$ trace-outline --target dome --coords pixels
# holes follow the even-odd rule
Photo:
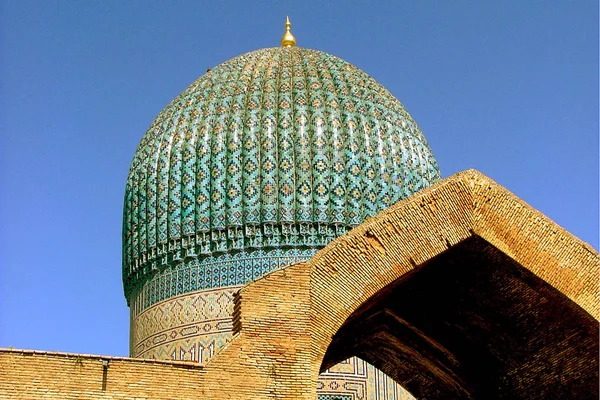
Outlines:
[[[298,47],[280,47],[257,50],[234,58],[210,70],[191,85],[162,110],[141,140],[130,167],[125,194],[123,236],[123,280],[127,301],[138,286],[151,283],[157,287],[145,294],[143,307],[168,297],[195,290],[246,283],[275,268],[306,259],[335,238],[398,201],[439,180],[440,175],[436,160],[417,125],[401,104],[385,88],[359,69],[330,54]],[[168,284],[158,280],[163,271],[169,271]]]

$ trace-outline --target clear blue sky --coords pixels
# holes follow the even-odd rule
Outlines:
[[[559,1],[308,1],[296,2],[160,1],[2,1],[0,8],[0,346],[117,355],[128,355],[128,312],[121,286],[121,226],[123,194],[128,167],[138,142],[155,116],[169,101],[209,68],[240,54],[263,47],[278,46],[286,14],[290,15],[299,46],[324,50],[360,67],[387,87],[403,103],[422,128],[445,176],[471,167],[482,171],[580,238],[598,248],[598,4],[597,0]]]

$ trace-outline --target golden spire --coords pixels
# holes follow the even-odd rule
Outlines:
[[[295,38],[290,31],[291,25],[289,18],[290,17],[286,17],[286,24],[285,22],[286,31],[282,38],[281,39],[281,46],[284,47],[295,47],[296,45],[296,40]]]

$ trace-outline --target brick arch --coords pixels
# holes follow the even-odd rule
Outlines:
[[[478,172],[470,170],[455,175],[416,195],[391,207],[329,245],[308,262],[290,266],[272,273],[242,289],[236,301],[235,339],[206,366],[203,394],[225,399],[224,391],[235,398],[314,398],[316,380],[332,340],[351,315],[375,295],[440,255],[474,238],[483,241],[514,262],[521,268],[581,308],[594,322],[598,320],[598,276],[600,260],[596,251],[555,224],[502,187]]]
[[[570,234],[495,182],[475,170],[469,170],[448,178],[437,185],[391,207],[318,253],[308,264],[311,271],[311,330],[315,337],[312,350],[316,358],[321,358],[332,337],[350,314],[377,292],[403,275],[455,245],[475,235],[484,239],[566,296],[598,320],[598,286],[599,258],[594,249]]]
[[[322,363],[322,370],[350,356],[358,356],[387,374],[418,398],[464,399],[469,398],[598,398],[597,385],[591,384],[598,381],[598,324],[594,318],[565,296],[481,237],[475,235],[451,247],[380,290],[350,315],[333,337]]]

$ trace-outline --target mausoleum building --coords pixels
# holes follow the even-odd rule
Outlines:
[[[488,178],[472,169],[443,180],[435,158],[416,122],[393,95],[365,72],[333,55],[297,46],[288,21],[280,46],[242,54],[207,71],[165,107],[147,129],[133,157],[126,184],[123,218],[123,286],[131,317],[130,358],[9,350],[0,350],[0,398],[225,399],[305,399],[336,400],[508,398],[598,398],[598,253]]]

